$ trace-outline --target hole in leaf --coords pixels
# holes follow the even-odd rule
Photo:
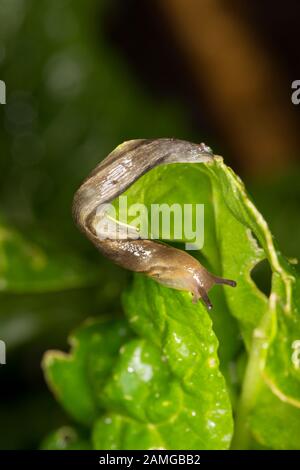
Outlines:
[[[260,291],[269,297],[271,290],[272,275],[272,271],[268,260],[264,259],[257,264],[256,265],[252,270],[251,273],[251,277],[254,282]]]

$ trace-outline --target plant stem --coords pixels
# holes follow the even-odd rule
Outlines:
[[[262,381],[261,371],[263,370],[265,361],[268,343],[267,338],[267,331],[270,325],[270,312],[267,312],[262,319],[261,326],[253,331],[253,335],[252,342],[247,365],[243,381],[242,390],[237,409],[235,424],[235,430],[231,447],[233,449],[248,449],[250,445],[252,438],[248,423],[248,418],[250,411],[254,408]]]

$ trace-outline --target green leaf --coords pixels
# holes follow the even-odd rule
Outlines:
[[[189,294],[171,290],[163,287],[153,281],[137,275],[132,288],[124,297],[124,306],[131,325],[137,334],[147,341],[131,343],[123,348],[120,363],[112,382],[108,383],[105,392],[108,396],[108,403],[115,410],[141,421],[151,422],[161,437],[163,446],[168,449],[198,449],[227,448],[230,442],[232,429],[231,407],[224,379],[219,370],[219,362],[217,354],[218,342],[212,330],[212,322],[204,306],[200,304],[192,304]],[[124,402],[124,397],[130,400]]]
[[[166,448],[161,436],[158,432],[155,426],[140,422],[124,416],[113,413],[108,413],[96,421],[93,433],[93,438],[94,448],[98,450],[124,450],[122,449],[133,450],[160,449],[164,449]]]
[[[293,406],[278,398],[270,389],[267,385],[263,385],[261,390],[258,396],[255,408],[250,412],[249,419],[249,423],[254,437],[258,442],[266,447],[278,450],[300,450],[300,409]]]
[[[5,226],[4,224],[0,224],[0,292],[18,293],[39,293],[69,289],[95,284],[99,273],[87,262],[74,255],[69,255],[53,248],[47,250],[31,242],[14,230]]]
[[[72,347],[70,354],[57,351],[48,351],[43,357],[43,367],[48,384],[57,399],[71,416],[76,420],[87,425],[93,423],[101,408],[101,398],[99,394],[108,375],[111,371],[119,348],[128,336],[128,329],[124,321],[116,319],[110,320],[101,319],[87,322],[72,335],[69,341]]]

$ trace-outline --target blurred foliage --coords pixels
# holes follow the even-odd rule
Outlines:
[[[146,96],[129,74],[125,63],[118,59],[107,46],[101,32],[101,22],[108,2],[92,0],[84,2],[63,0],[59,2],[14,0],[10,1],[1,0],[1,25],[0,40],[5,48],[2,77],[8,85],[8,103],[0,110],[4,114],[1,129],[2,154],[0,174],[1,203],[9,217],[15,221],[35,224],[60,237],[68,231],[74,239],[74,230],[69,215],[69,210],[72,196],[79,183],[94,166],[120,142],[141,136],[145,137],[177,135],[186,135],[188,131],[177,105],[161,101],[157,102]]]
[[[275,234],[279,244],[284,248],[284,252],[290,259],[300,260],[300,246],[298,242],[300,238],[300,187],[299,182],[300,172],[298,167],[293,168],[287,168],[286,172],[277,176],[270,173],[270,177],[263,180],[259,178],[255,181],[249,182],[251,192],[255,197],[255,202],[268,221],[273,233]]]
[[[51,2],[44,0],[0,0],[0,75],[7,85],[7,104],[0,107],[0,218],[0,325],[1,337],[7,344],[8,365],[0,369],[3,386],[1,394],[0,419],[7,421],[5,436],[0,436],[0,448],[39,446],[40,437],[52,428],[44,406],[32,410],[34,420],[41,420],[40,436],[34,435],[29,439],[25,427],[16,433],[15,420],[25,418],[30,402],[25,400],[31,387],[36,387],[35,403],[44,403],[48,393],[39,376],[36,384],[27,378],[27,366],[19,358],[24,346],[29,357],[34,356],[34,367],[38,368],[42,352],[49,347],[63,347],[68,331],[87,316],[119,311],[119,296],[128,275],[100,257],[74,227],[70,210],[73,193],[87,173],[121,141],[141,136],[145,137],[179,135],[190,137],[183,110],[176,104],[149,96],[132,77],[125,62],[110,49],[103,34],[103,26],[110,2],[101,0]],[[15,360],[19,367],[10,366]]]
[[[43,352],[49,348],[66,348],[65,339],[70,331],[88,317],[109,314],[113,316],[120,314],[120,295],[130,276],[103,259],[77,231],[71,219],[70,209],[73,193],[87,173],[119,143],[132,138],[170,136],[197,141],[203,138],[190,129],[186,112],[178,103],[149,95],[132,75],[126,62],[111,49],[104,34],[104,24],[108,9],[113,6],[109,0],[63,0],[50,2],[45,0],[0,0],[0,79],[7,83],[7,104],[0,108],[0,336],[7,344],[7,365],[0,368],[1,386],[0,419],[4,425],[0,434],[0,448],[33,448],[39,446],[42,437],[69,420],[58,409],[44,384],[40,370],[40,362]],[[251,188],[258,203],[289,257],[300,256],[298,244],[300,198],[297,168],[292,175],[284,175],[277,181],[252,182]],[[227,302],[221,290],[212,292],[213,302],[226,312],[223,317],[213,312],[214,330],[220,341],[221,370],[228,381],[233,402],[240,389],[229,362],[240,346],[235,321],[229,316]],[[88,446],[87,430],[76,430],[69,426],[61,429],[44,441],[44,448],[62,448]],[[212,244],[206,256],[213,269],[218,267],[218,257]],[[273,446],[265,431],[260,427],[259,440],[267,446]],[[270,402],[262,395],[262,406],[270,410]],[[262,419],[258,412],[252,419],[253,427]],[[30,422],[30,434],[27,427],[19,424]],[[96,433],[101,435],[101,422]],[[282,415],[289,411],[285,406]],[[234,341],[229,341],[231,331]],[[263,285],[267,276],[263,273]],[[280,415],[276,425],[280,427]]]
[[[84,435],[78,434],[77,430],[70,427],[65,426],[54,432],[45,439],[41,447],[42,449],[49,450],[76,450],[85,449],[87,450],[92,449],[88,440]]]

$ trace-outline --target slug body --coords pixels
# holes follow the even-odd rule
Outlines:
[[[197,260],[187,253],[162,243],[146,239],[138,239],[137,233],[133,230],[132,235],[127,231],[122,240],[122,226],[117,239],[109,238],[102,238],[97,230],[99,219],[98,208],[104,204],[109,203],[119,196],[141,176],[158,165],[176,163],[198,163],[211,161],[214,157],[212,151],[203,144],[196,144],[174,139],[166,139],[144,140],[131,140],[120,145],[97,166],[83,183],[75,194],[73,202],[73,216],[80,229],[103,254],[117,264],[132,271],[143,273],[164,285],[176,289],[190,291],[193,295],[193,302],[198,301],[200,297],[209,309],[213,307],[206,292],[215,284],[226,284],[235,287],[235,282],[230,280],[217,277],[207,271]],[[100,218],[106,218],[104,211]]]

